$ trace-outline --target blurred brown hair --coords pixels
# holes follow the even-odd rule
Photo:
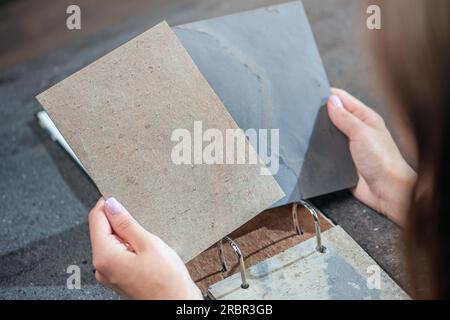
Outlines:
[[[381,9],[381,30],[370,31],[371,42],[380,71],[384,89],[388,90],[397,113],[408,126],[416,142],[418,180],[413,197],[406,232],[407,260],[414,290],[413,298],[450,298],[450,180],[450,115],[449,104],[450,98],[448,88],[450,71],[449,66],[449,0],[373,0],[369,4],[378,4]]]

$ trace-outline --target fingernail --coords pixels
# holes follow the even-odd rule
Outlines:
[[[342,108],[343,106],[343,104],[340,98],[336,95],[332,95],[330,98],[330,102],[331,101],[333,106],[336,108]]]
[[[107,199],[105,203],[105,208],[107,212],[108,213],[112,215],[117,215],[121,213],[122,211],[122,207],[120,203],[113,197],[111,197]]]

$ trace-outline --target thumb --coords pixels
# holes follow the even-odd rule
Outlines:
[[[107,199],[104,206],[105,208],[106,216],[115,234],[119,236],[123,240],[131,245],[135,252],[139,253],[146,250],[148,246],[150,233],[145,230],[131,215],[114,197],[112,197]]]
[[[327,105],[328,109],[328,113],[330,118],[333,123],[347,138],[351,140],[356,137],[356,136],[364,126],[364,123],[356,117],[350,112],[345,108],[340,98],[336,95],[332,95],[329,100]]]

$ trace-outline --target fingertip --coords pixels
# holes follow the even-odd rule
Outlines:
[[[105,202],[103,198],[100,198],[95,205],[91,209],[88,216],[89,222],[97,215],[102,214],[100,215],[104,215],[103,209],[104,205],[104,201]]]
[[[100,197],[97,201],[94,207],[95,208],[99,209],[103,207],[105,203],[105,199],[102,197]]]
[[[98,212],[93,215],[89,222],[89,231],[91,244],[93,255],[97,255],[100,251],[104,253],[112,248],[110,239],[111,239],[112,230],[104,214]]]
[[[342,117],[343,113],[346,113],[342,111],[346,111],[343,105],[342,100],[340,100],[338,96],[334,95],[331,95],[329,99],[327,104],[327,108],[328,114],[330,118],[334,125],[338,125],[339,118]]]
[[[117,199],[113,197],[109,197],[104,203],[105,207],[105,211],[106,211],[108,215],[112,215],[113,216],[118,215],[124,212],[125,211],[123,207]]]
[[[330,117],[332,116],[334,109],[334,108],[331,101],[329,100],[328,99],[327,106],[327,110]]]
[[[331,104],[332,108],[338,109],[342,109],[344,106],[342,101],[339,96],[333,94],[333,95],[330,96],[329,101]]]
[[[110,196],[105,203],[105,216],[109,223],[114,233],[126,242],[129,243],[135,252],[141,252],[146,251],[148,244],[148,232],[142,227],[116,198]]]
[[[331,101],[328,101],[327,105],[327,109],[328,115],[332,123],[336,126],[338,125],[336,123],[338,115],[336,114],[338,110],[336,108]]]

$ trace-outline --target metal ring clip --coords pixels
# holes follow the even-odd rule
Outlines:
[[[233,250],[238,260],[240,271],[241,279],[242,283],[241,284],[241,288],[246,289],[250,286],[249,285],[247,281],[245,264],[244,261],[242,253],[239,247],[232,239],[227,236],[222,239],[218,242],[218,247],[219,257],[221,261],[222,267],[222,271],[225,272],[229,269],[228,268],[226,264],[225,259],[223,248],[223,240],[226,240],[229,244],[230,246]]]
[[[299,223],[297,211],[298,204],[300,204],[305,208],[308,210],[308,211],[312,216],[314,220],[315,229],[317,246],[316,244],[316,250],[321,253],[325,253],[326,249],[326,247],[322,245],[320,224],[319,217],[319,216],[316,210],[309,202],[302,200],[301,200],[297,203],[298,202],[293,203],[292,212],[293,219],[296,232],[298,235],[302,235],[303,233]]]

